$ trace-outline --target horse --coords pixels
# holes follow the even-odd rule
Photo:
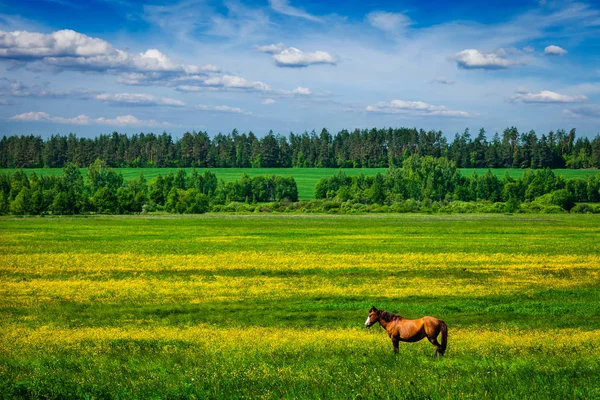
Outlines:
[[[414,320],[409,320],[397,315],[381,310],[376,309],[374,305],[369,311],[365,324],[365,328],[369,328],[377,322],[386,330],[392,341],[394,353],[398,353],[399,342],[417,342],[426,337],[436,348],[434,356],[439,355],[443,356],[446,350],[448,333],[446,323],[442,320],[429,316]],[[442,343],[437,342],[437,338],[440,333],[442,334]]]

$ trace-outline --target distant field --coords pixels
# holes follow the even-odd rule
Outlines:
[[[0,218],[0,398],[277,398],[533,399],[600,399],[600,216],[546,215],[511,216],[505,215],[366,215],[362,216],[294,215],[208,215],[198,216],[39,218]],[[413,318],[430,315],[444,319],[450,328],[447,356],[433,359],[434,348],[426,341],[400,344],[400,354],[393,355],[391,341],[378,325],[366,331],[363,325],[371,304]]]
[[[218,177],[226,182],[238,180],[244,172],[251,177],[265,174],[285,176],[293,176],[297,182],[300,199],[305,200],[314,198],[314,190],[318,180],[336,174],[340,169],[326,168],[210,168]],[[179,168],[117,168],[126,180],[137,178],[142,171],[147,180],[149,180],[159,175],[165,175],[172,171],[176,172]],[[582,170],[556,169],[555,173],[567,178],[582,177],[591,174],[598,173],[598,170]],[[368,176],[375,176],[378,172],[385,173],[386,168],[369,168],[359,169],[350,168],[341,170],[351,177],[362,173]],[[493,173],[502,178],[506,171],[514,178],[522,176],[526,170],[518,169],[491,169]],[[39,175],[62,175],[62,169],[36,168],[38,169],[24,169],[28,172],[35,172]],[[474,170],[479,174],[487,173],[487,169],[461,169],[462,174],[470,177]],[[0,169],[0,171],[7,171],[13,173],[15,169]],[[87,169],[82,167],[82,173],[84,177]],[[189,173],[193,168],[184,168]],[[205,169],[197,169],[201,172]]]

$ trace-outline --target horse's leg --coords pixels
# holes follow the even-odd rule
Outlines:
[[[427,337],[431,344],[435,346],[436,348],[436,350],[434,354],[434,357],[437,356],[439,357],[440,353],[441,355],[440,350],[441,346],[437,340],[437,338],[435,337],[427,336]]]
[[[398,336],[394,336],[393,335],[392,340],[394,351],[393,349],[394,353],[398,353],[399,351],[399,341],[400,341]]]

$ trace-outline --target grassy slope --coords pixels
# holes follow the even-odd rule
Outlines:
[[[300,200],[314,199],[314,189],[317,183],[321,178],[330,176],[337,173],[338,169],[326,168],[244,168],[212,168],[211,171],[226,182],[238,180],[243,172],[250,176],[265,175],[265,174],[287,176],[293,176],[297,182]],[[178,168],[118,168],[125,179],[137,179],[142,171],[148,181],[160,174],[165,175],[172,171],[176,172]],[[569,178],[580,177],[599,172],[595,170],[575,170],[564,169],[560,170],[554,170],[556,174]],[[381,168],[350,169],[342,169],[348,176],[355,176],[363,173],[368,176],[372,176],[378,173],[385,173],[386,169]],[[507,170],[513,178],[522,177],[524,170],[520,169],[492,169],[493,173],[502,178]],[[33,171],[40,175],[62,175],[62,169],[36,168],[38,169],[26,169],[26,171]],[[470,177],[474,170],[479,174],[487,173],[487,169],[462,169],[462,173]],[[15,169],[0,169],[0,171],[6,171],[13,173]],[[85,175],[87,169],[83,168],[81,173]],[[187,168],[188,173],[193,169]]]
[[[267,397],[310,397],[499,398],[599,398],[600,340],[599,218],[595,216],[439,216],[405,215],[345,216],[268,215],[254,216],[207,215],[195,217],[119,217],[0,219],[0,382],[4,395],[75,397]],[[390,341],[378,326],[367,332],[361,327],[371,304],[415,318],[427,314],[444,318],[451,330],[447,358],[432,360],[433,347],[429,343],[402,344],[399,356],[392,355]]]

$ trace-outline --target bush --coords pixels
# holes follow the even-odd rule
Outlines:
[[[390,206],[390,210],[394,212],[403,213],[415,212],[419,212],[421,206],[421,202],[417,200],[412,199],[408,199],[404,201],[395,202]]]
[[[566,189],[560,189],[546,194],[539,197],[534,200],[534,202],[544,206],[558,206],[564,210],[569,211],[575,204],[573,194]]]
[[[480,208],[478,203],[473,202],[455,201],[448,204],[441,208],[439,212],[448,213],[472,213],[481,212],[481,208]]]
[[[592,205],[585,203],[579,203],[574,206],[570,211],[570,213],[579,214],[591,214],[596,212],[596,210],[593,205]]]
[[[559,213],[563,213],[566,211],[562,207],[555,205],[542,204],[538,202],[525,202],[527,203],[522,203],[521,208],[523,212],[528,213],[537,213],[546,214]]]
[[[541,213],[544,214],[552,214],[565,213],[565,211],[562,207],[554,205],[549,205],[551,206],[546,206],[542,208]]]
[[[488,203],[483,205],[482,213],[505,213],[506,208],[505,203],[499,202],[496,202],[492,203]]]

